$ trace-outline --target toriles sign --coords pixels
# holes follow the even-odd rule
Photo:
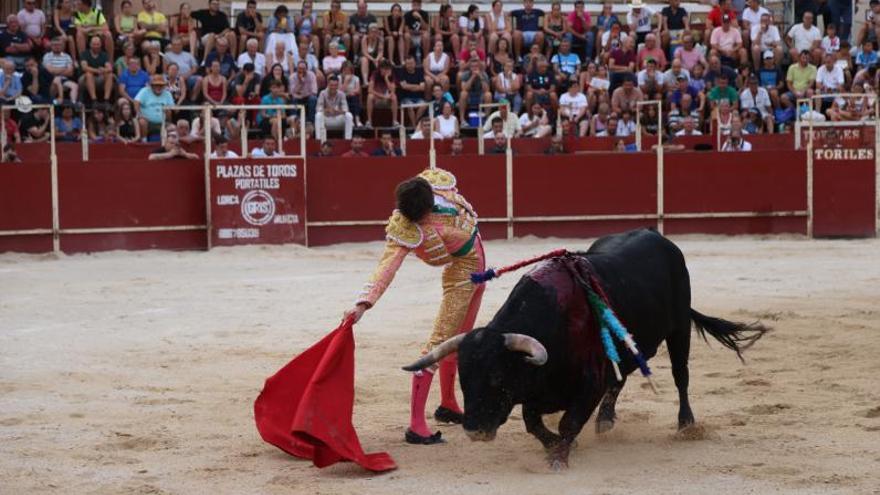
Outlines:
[[[305,243],[305,190],[302,159],[280,157],[269,159],[234,159],[212,160],[210,168],[211,176],[211,189],[212,245]]]

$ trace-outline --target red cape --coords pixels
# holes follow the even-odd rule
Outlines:
[[[294,456],[312,460],[315,466],[322,468],[341,461],[352,461],[371,471],[379,472],[397,469],[394,461],[387,452],[365,454],[352,423],[354,392],[354,343],[351,320],[346,320],[343,324],[291,361],[265,382],[264,388],[254,404],[256,427],[265,441]]]

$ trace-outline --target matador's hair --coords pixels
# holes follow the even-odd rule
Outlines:
[[[433,191],[428,181],[420,177],[415,177],[404,181],[399,184],[396,189],[396,197],[397,209],[408,219],[413,222],[419,222],[425,215],[429,213],[434,204]]]

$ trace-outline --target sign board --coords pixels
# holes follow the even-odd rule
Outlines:
[[[212,246],[255,244],[275,244],[294,243],[305,244],[306,239],[305,224],[305,201],[304,162],[302,158],[279,157],[268,159],[218,159],[210,161],[211,229]]]

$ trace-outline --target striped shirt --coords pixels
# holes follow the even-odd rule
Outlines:
[[[58,54],[52,52],[48,52],[43,56],[42,65],[48,69],[66,69],[69,67],[73,67],[73,61],[69,54],[62,52]]]

